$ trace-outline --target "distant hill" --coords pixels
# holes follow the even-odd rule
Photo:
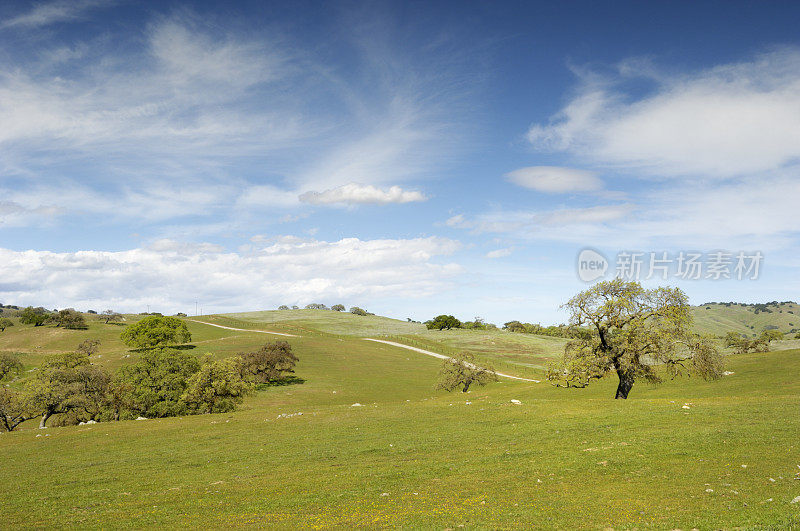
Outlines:
[[[723,335],[731,331],[752,335],[759,335],[763,330],[776,329],[784,333],[800,331],[800,304],[793,302],[773,302],[758,304],[748,304],[728,302],[712,302],[692,307],[692,312],[695,322],[695,327],[699,332]]]

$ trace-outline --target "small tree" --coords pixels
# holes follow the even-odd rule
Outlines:
[[[278,310],[289,310],[290,308],[286,305],[280,305],[278,308]]]
[[[62,327],[66,329],[83,329],[87,328],[86,325],[85,320],[82,314],[71,308],[67,309],[64,309],[55,314],[50,317],[50,321],[54,322],[57,327]]]
[[[191,414],[214,413],[221,413],[233,411],[236,407],[252,389],[252,384],[243,379],[239,360],[231,358],[220,360],[206,360],[197,372],[189,379],[187,388],[180,399],[185,405],[186,412]]]
[[[340,312],[345,310],[345,306],[341,304],[336,304],[331,307],[331,310],[335,311]]]
[[[81,342],[76,349],[75,352],[85,354],[86,356],[90,356],[94,355],[99,351],[100,341],[95,339],[88,339]]]
[[[57,414],[68,413],[84,405],[86,382],[98,368],[91,365],[88,356],[82,353],[68,353],[49,357],[37,372],[35,377],[28,383],[26,389],[30,399],[31,407],[41,414],[40,428],[44,428],[49,418]]]
[[[761,335],[760,338],[765,341],[769,344],[773,341],[778,341],[783,339],[784,335],[785,334],[775,329],[771,329],[767,330],[764,330]]]
[[[292,351],[291,345],[285,341],[276,341],[267,344],[257,351],[252,352],[240,353],[242,374],[245,379],[257,383],[267,383],[279,380],[287,373],[293,373],[295,365],[299,360]]]
[[[440,315],[424,323],[428,329],[442,330],[456,328],[461,328],[462,324],[458,319],[451,315]]]
[[[471,385],[475,383],[481,386],[485,385],[490,382],[497,381],[497,376],[492,367],[485,368],[477,366],[474,362],[474,357],[468,353],[461,353],[453,357],[445,360],[440,371],[436,389],[442,389],[449,392],[457,388],[461,388],[462,392],[466,393]]]
[[[720,376],[722,369],[722,359],[709,338],[695,336],[690,330],[692,320],[686,295],[678,288],[645,289],[637,282],[627,282],[619,278],[611,281],[599,282],[589,289],[578,294],[562,306],[571,312],[570,324],[574,326],[588,326],[591,330],[581,334],[566,346],[564,355],[560,362],[550,366],[547,377],[558,385],[585,387],[592,380],[601,378],[612,371],[620,378],[615,398],[626,399],[636,379],[642,378],[653,383],[662,381],[655,368],[662,366],[670,376],[677,376],[684,370],[695,372],[705,379],[713,379]]]
[[[23,324],[31,324],[36,327],[41,326],[48,320],[50,313],[45,309],[41,307],[34,308],[30,306],[23,309],[20,314],[20,322]]]
[[[114,322],[120,321],[122,319],[122,315],[110,309],[104,311],[99,315],[99,319],[104,320],[104,323],[107,324]]]
[[[312,303],[305,306],[305,309],[315,309],[328,310],[328,308],[325,304],[317,303]]]
[[[133,413],[151,418],[174,416],[185,412],[185,404],[181,402],[181,398],[188,386],[189,379],[201,368],[199,362],[195,356],[178,350],[165,348],[145,351],[137,363],[122,367],[119,380],[128,387],[130,394],[127,400]]]
[[[121,334],[121,338],[126,345],[137,348],[154,348],[189,342],[192,339],[184,321],[174,317],[157,316],[153,315],[144,318],[134,324],[127,326]]]
[[[368,315],[367,311],[359,307],[351,307],[350,309],[350,313],[355,315],[364,316]]]
[[[0,425],[4,430],[8,432],[12,431],[21,424],[26,421],[37,417],[39,413],[31,409],[28,397],[23,393],[0,386]]]
[[[526,327],[520,321],[514,320],[504,324],[503,328],[511,332],[524,333],[526,332]]]
[[[22,373],[23,365],[17,356],[9,353],[0,353],[0,382],[12,379]]]
[[[7,318],[0,318],[0,332],[4,331],[5,329],[14,325],[13,321]]]

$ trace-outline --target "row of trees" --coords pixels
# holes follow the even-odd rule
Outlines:
[[[256,386],[277,382],[293,371],[298,359],[286,341],[268,343],[256,351],[240,353],[232,357],[216,360],[209,355],[201,359],[183,350],[168,346],[192,340],[183,321],[169,317],[150,316],[123,330],[122,339],[127,345],[140,348],[140,360],[113,373],[90,361],[99,348],[98,340],[83,341],[74,352],[51,356],[28,378],[20,380],[24,368],[18,357],[10,354],[0,354],[0,382],[13,382],[13,387],[0,383],[0,427],[9,432],[25,421],[38,418],[40,427],[45,427],[53,416],[59,426],[91,421],[98,422],[143,417],[150,418],[233,411]]]
[[[330,308],[324,304],[318,303],[309,303],[303,309],[331,310],[332,311],[341,312],[346,310],[345,306],[341,304],[333,304]],[[350,308],[350,313],[363,316],[370,315],[375,315],[361,308],[355,306]],[[301,309],[296,305],[291,306],[285,305],[280,305],[277,310]]]
[[[574,327],[568,326],[563,324],[557,325],[543,326],[539,324],[525,323],[514,320],[504,324],[503,329],[517,333],[523,333],[568,338],[573,338],[583,333]]]
[[[435,317],[429,320],[424,323],[428,329],[442,330],[457,329],[490,330],[496,330],[497,326],[491,323],[487,323],[480,317],[475,317],[473,321],[462,322],[453,316],[444,314]],[[410,318],[408,322],[413,322]]]
[[[748,338],[736,332],[729,332],[725,337],[725,346],[733,349],[735,353],[740,354],[754,352],[768,352],[772,341],[783,339],[784,334],[778,330],[770,329],[762,332],[761,335],[755,338]]]
[[[28,324],[36,327],[48,324],[53,324],[58,327],[62,327],[68,329],[84,329],[88,327],[82,314],[71,308],[62,310],[55,312],[51,312],[41,307],[34,308],[29,306],[20,311],[19,317],[22,324]]]

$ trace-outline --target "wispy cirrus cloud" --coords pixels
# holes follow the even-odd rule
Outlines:
[[[0,24],[0,29],[13,28],[37,28],[61,22],[70,21],[80,18],[92,8],[110,5],[114,2],[107,0],[61,0],[35,4],[31,10],[8,19]]]
[[[733,178],[776,170],[797,161],[800,153],[800,48],[786,48],[756,56],[751,59],[688,73],[662,73],[651,63],[628,61],[619,65],[616,76],[600,76],[593,72],[581,75],[577,94],[548,124],[534,124],[527,133],[529,141],[539,149],[567,152],[584,161],[604,166],[643,171],[652,176],[698,176],[708,178]],[[626,81],[646,81],[651,88],[643,93],[626,92]]]
[[[422,200],[422,193],[393,187],[399,183],[428,178],[453,145],[454,104],[464,91],[447,89],[454,74],[432,60],[429,68],[416,67],[383,36],[353,38],[351,45],[356,63],[351,73],[340,71],[316,56],[312,44],[295,42],[278,31],[269,37],[242,34],[184,9],[177,14],[156,16],[137,34],[121,36],[128,46],[111,46],[103,36],[87,36],[72,43],[40,41],[33,55],[9,56],[9,64],[0,73],[0,191],[13,189],[14,201],[30,209],[54,207],[55,216],[78,212],[94,212],[113,202],[123,204],[110,219],[150,220],[184,216],[191,202],[180,200],[185,195],[217,197],[212,209],[204,199],[195,203],[194,215],[208,216],[224,210],[255,213],[262,206],[298,207],[300,194],[320,192],[319,201],[326,202],[333,190],[354,182],[362,183],[366,191],[340,190],[342,202],[394,203]],[[41,4],[20,25],[72,19],[95,2]],[[167,186],[185,191],[176,195],[177,208],[160,208],[160,190]],[[34,218],[16,215],[15,225]]]
[[[405,190],[399,186],[393,186],[387,189],[383,189],[370,185],[363,185],[355,183],[350,183],[339,187],[319,192],[313,191],[305,192],[298,197],[301,202],[313,204],[342,204],[346,205],[363,204],[386,204],[393,203],[400,204],[427,200],[425,195],[418,191],[412,190]]]

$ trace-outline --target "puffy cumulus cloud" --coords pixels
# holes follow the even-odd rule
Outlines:
[[[403,190],[400,186],[393,186],[386,190],[370,185],[363,185],[355,183],[350,183],[339,187],[320,192],[312,191],[306,192],[299,196],[300,201],[312,204],[376,204],[405,203],[423,201],[427,199],[420,191]]]
[[[268,308],[284,303],[306,303],[313,300],[349,298],[369,302],[385,297],[424,297],[446,289],[450,281],[461,272],[461,266],[451,262],[439,263],[437,259],[454,253],[461,245],[455,240],[431,237],[412,239],[364,240],[349,238],[331,242],[311,239],[280,238],[240,253],[228,252],[212,244],[190,244],[162,239],[146,247],[117,252],[87,251],[60,253],[33,250],[23,251],[0,249],[0,296],[6,302],[100,310],[111,307],[119,311],[140,311],[148,305],[154,310],[167,312],[186,311],[199,299],[207,312]]]
[[[518,169],[506,175],[507,180],[522,187],[546,193],[588,192],[598,190],[603,187],[602,181],[592,172],[572,168],[548,166],[536,166]]]
[[[577,95],[547,124],[536,124],[529,129],[528,138],[537,148],[569,152],[595,163],[645,171],[656,176],[700,175],[706,177],[727,178],[782,168],[800,158],[800,49],[789,48],[757,56],[748,61],[724,65],[688,74],[661,74],[656,67],[638,62],[626,62],[618,68],[616,77],[599,79],[595,74],[583,75]],[[631,80],[650,82],[651,90],[642,95],[628,93],[624,87]]]

